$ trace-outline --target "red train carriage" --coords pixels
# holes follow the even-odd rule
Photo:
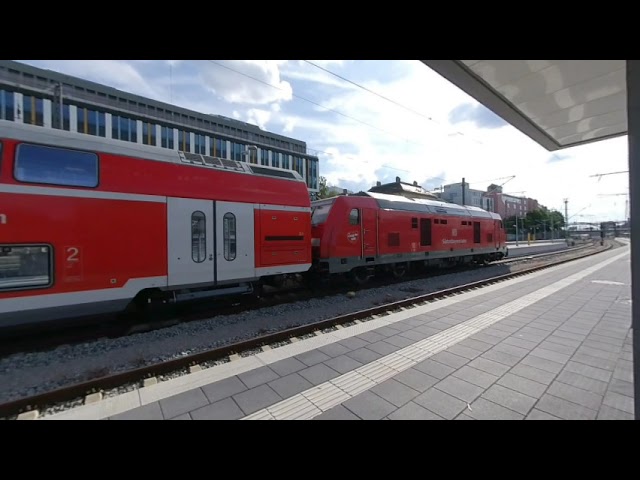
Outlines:
[[[267,282],[283,275],[307,271],[311,265],[310,224],[310,199],[304,180],[296,172],[27,125],[0,120],[0,327],[88,314],[120,311],[135,299],[144,303],[160,298],[247,292],[258,282]]]
[[[352,273],[355,279],[363,281],[377,269],[389,270],[401,276],[416,261],[424,266],[473,262],[480,263],[499,259],[507,255],[506,238],[500,215],[475,207],[464,206],[431,200],[368,192],[312,202],[312,238],[314,266],[319,271],[333,273]]]

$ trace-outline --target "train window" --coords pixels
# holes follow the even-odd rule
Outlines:
[[[323,224],[327,219],[330,211],[333,204],[334,200],[333,200],[328,203],[315,206],[312,207],[312,225],[316,225]]]
[[[51,247],[43,245],[15,246],[11,245],[0,245],[0,290],[17,289],[40,288],[48,286],[52,284],[51,263]]]
[[[411,219],[412,227],[413,228],[418,228],[418,219],[414,217]]]
[[[226,213],[223,218],[223,236],[224,258],[228,261],[233,261],[236,257],[236,218],[234,214],[230,213]]]
[[[17,181],[79,187],[96,187],[98,183],[98,156],[93,153],[46,146],[27,144],[20,144],[17,148],[14,174]]]
[[[449,222],[445,219],[441,219],[440,222],[440,224],[446,224]]]
[[[359,209],[352,209],[349,216],[349,224],[352,225],[358,225],[360,224],[360,220]]]
[[[206,218],[204,213],[200,211],[192,212],[191,223],[192,247],[192,260],[197,263],[201,263],[205,261],[206,257]]]
[[[434,219],[434,224],[439,224],[439,222],[440,224],[439,219]]]

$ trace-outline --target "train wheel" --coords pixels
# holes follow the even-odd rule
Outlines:
[[[408,265],[405,263],[396,263],[398,264],[394,264],[392,271],[393,276],[397,279],[403,278],[406,274],[408,271]]]
[[[363,285],[367,283],[370,277],[369,273],[367,269],[363,267],[357,267],[349,272],[349,277],[351,281],[357,285]]]

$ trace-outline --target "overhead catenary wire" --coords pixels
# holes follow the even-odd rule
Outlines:
[[[336,73],[331,71],[308,60],[303,61],[327,73],[364,90],[415,114],[433,122],[445,128],[442,124],[429,115],[426,115],[398,102],[376,92]],[[447,134],[448,136],[459,135],[481,145],[486,146],[484,142],[478,140],[460,131]],[[561,160],[556,153],[552,153],[552,157],[557,160]]]
[[[430,116],[417,111],[383,95],[353,81],[343,76],[331,71],[308,60],[303,61],[325,72],[374,95],[416,115],[426,119],[446,129],[442,123]],[[479,144],[484,145],[484,143],[465,134],[459,131],[457,131],[448,133],[448,136],[461,135]]]
[[[412,144],[422,147],[428,147],[426,144],[410,140],[402,136],[376,126],[334,109],[327,107],[302,96],[292,92],[291,95],[294,97],[307,102],[325,110],[329,111],[374,129],[390,135]],[[282,91],[285,90],[281,87],[270,83],[251,75],[214,60],[206,60],[214,64],[260,83]],[[423,117],[428,119],[437,124],[442,125],[432,118],[398,103],[341,76],[340,78],[353,84],[369,92]],[[411,171],[381,164],[381,168],[384,168],[409,173]],[[318,149],[310,148],[311,150],[328,155],[335,156],[335,154]],[[461,132],[456,132],[447,136],[449,137],[452,135],[465,135]],[[473,139],[476,143],[482,144],[483,143]],[[325,69],[322,69],[329,73],[333,73]]]
[[[321,70],[383,99],[397,106],[422,117],[442,127],[442,124],[430,116],[417,111],[398,102],[359,84],[341,75],[335,73],[308,60],[303,61]],[[318,107],[364,125],[368,127],[395,137],[412,144],[422,147],[428,147],[426,144],[410,140],[402,136],[371,124],[349,115],[321,104],[297,94],[291,92],[292,97],[300,99]],[[278,86],[214,60],[207,60],[208,62],[263,84],[281,91],[285,91],[282,87]],[[459,131],[445,135],[448,139],[453,135],[459,135],[486,147],[486,144],[467,135]],[[410,173],[408,170],[383,165],[380,167]],[[334,156],[334,154],[318,149],[312,149],[319,153]]]
[[[404,141],[423,147],[428,147],[424,144],[410,140],[402,136],[376,126],[356,118],[334,109],[325,106],[314,101],[296,94],[292,92],[291,95],[294,97],[307,102],[323,109],[339,115],[379,131],[404,140]],[[260,79],[223,64],[214,60],[207,60],[210,62],[222,68],[224,68],[263,84],[282,91],[284,90],[283,88]]]

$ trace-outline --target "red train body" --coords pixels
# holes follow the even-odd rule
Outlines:
[[[263,284],[277,285],[286,275],[348,273],[361,282],[377,270],[388,270],[401,275],[409,266],[492,260],[506,255],[505,235],[499,215],[472,207],[372,193],[343,196],[311,203],[304,180],[296,172],[40,127],[0,120],[0,328],[93,314],[122,311],[128,306],[216,295],[247,293]]]
[[[507,255],[506,236],[500,216],[475,207],[463,206],[432,200],[368,192],[312,202],[312,235],[314,264],[317,270],[332,273],[351,272],[356,280],[364,280],[376,270],[388,270],[400,276],[412,266],[419,264],[425,266],[473,262],[482,263],[499,259]]]

